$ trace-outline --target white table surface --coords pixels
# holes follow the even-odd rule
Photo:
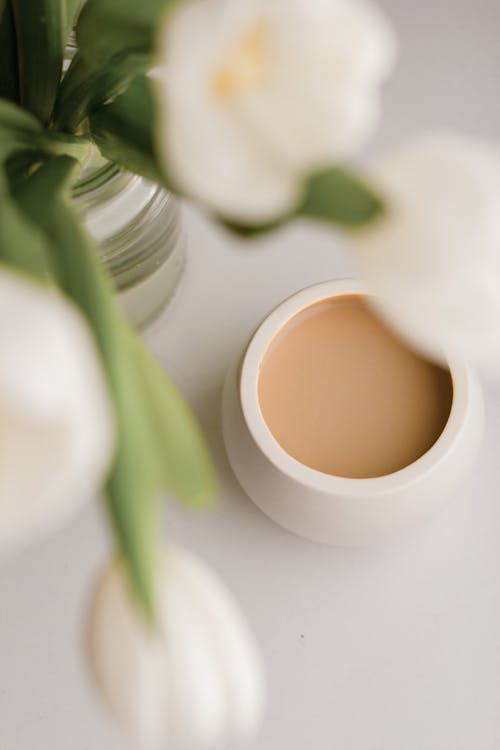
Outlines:
[[[221,386],[227,365],[252,328],[270,308],[287,295],[312,282],[345,274],[349,269],[340,238],[323,229],[300,224],[248,246],[221,232],[188,208],[189,263],[180,291],[171,307],[146,334],[148,344],[188,398],[206,430],[220,476],[220,506],[212,515],[188,515],[172,503],[166,511],[165,534],[199,552],[225,578],[246,612],[261,643],[269,673],[269,704],[263,732],[248,750],[499,750],[500,734],[500,388],[488,390],[486,441],[477,470],[446,510],[415,536],[383,549],[359,551],[330,548],[303,541],[280,529],[259,512],[241,491],[228,466],[222,446],[219,415]],[[0,566],[0,750],[124,750],[128,746],[95,699],[88,677],[82,649],[83,624],[91,581],[111,548],[99,506],[91,504],[63,531]],[[452,126],[500,139],[500,6],[497,0],[384,0],[403,41],[400,67],[386,90],[384,124],[373,151],[415,130],[432,125]]]

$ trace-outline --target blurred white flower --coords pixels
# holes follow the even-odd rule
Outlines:
[[[170,10],[158,38],[158,68],[155,73],[161,112],[157,140],[167,171],[180,189],[227,218],[238,221],[259,222],[270,220],[290,209],[300,196],[302,178],[312,171],[329,166],[357,152],[372,133],[379,119],[379,86],[388,73],[395,55],[395,37],[384,15],[368,0],[186,0]]]
[[[117,719],[133,740],[143,747],[160,747],[187,743],[209,746],[227,736],[239,737],[251,734],[258,728],[263,708],[264,682],[261,660],[251,632],[231,595],[215,575],[203,562],[184,550],[169,547],[168,551],[160,550],[156,574],[157,623],[149,625],[133,600],[122,565],[118,562],[111,565],[100,579],[91,609],[89,627],[89,652],[92,669],[102,696]]]
[[[0,552],[5,552],[62,523],[102,482],[111,459],[113,443],[113,423],[106,388],[92,339],[83,320],[72,305],[59,294],[17,273],[0,268]]]
[[[370,177],[387,201],[387,214],[375,225],[354,235],[355,257],[360,275],[366,279],[370,290],[377,296],[380,311],[415,344],[431,356],[440,358],[443,352],[465,358],[489,376],[500,375],[500,148],[471,137],[449,133],[435,133],[418,137],[378,161],[371,170]]]

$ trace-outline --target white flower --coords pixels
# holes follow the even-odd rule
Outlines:
[[[264,222],[290,209],[299,197],[303,177],[312,171],[338,162],[358,151],[375,128],[379,115],[379,87],[392,65],[396,42],[391,28],[379,9],[367,0],[185,0],[170,11],[158,36],[157,87],[161,113],[157,138],[167,171],[180,189],[222,215],[235,221]]]
[[[472,362],[487,375],[500,375],[500,148],[468,136],[446,133],[436,133],[421,136],[396,150],[374,165],[371,171],[372,182],[386,196],[387,216],[354,236],[356,262],[371,291],[377,295],[380,309],[414,343],[431,356],[458,355]]]
[[[67,300],[57,293],[17,273],[0,268],[0,552],[7,551],[60,524],[76,510],[81,502],[100,486],[110,461],[113,441],[113,426],[107,392],[92,340],[82,318]]]
[[[236,737],[253,733],[259,725],[263,706],[263,672],[257,647],[245,621],[229,592],[201,560],[178,548],[160,551],[156,573],[157,623],[153,626],[148,624],[132,598],[121,563],[112,564],[100,579],[91,610],[89,628],[89,645],[91,665],[102,695],[115,716],[134,741],[145,747],[159,747],[188,743],[209,746],[229,735]]]

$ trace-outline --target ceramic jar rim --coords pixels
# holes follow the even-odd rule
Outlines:
[[[395,472],[383,476],[370,478],[348,478],[326,474],[303,464],[288,454],[273,436],[264,419],[258,397],[258,382],[261,363],[267,349],[274,337],[293,316],[311,305],[333,297],[352,294],[370,296],[362,282],[352,279],[340,279],[314,284],[292,295],[276,307],[265,319],[254,334],[244,354],[239,374],[239,396],[243,415],[253,440],[265,456],[280,472],[306,487],[332,495],[357,496],[376,495],[393,491],[399,491],[406,486],[410,485],[435,468],[453,448],[466,420],[471,382],[471,372],[466,364],[454,358],[447,358],[447,366],[452,377],[453,395],[449,418],[439,437],[427,452],[410,464]]]

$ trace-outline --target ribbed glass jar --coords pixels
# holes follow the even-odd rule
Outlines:
[[[182,273],[185,260],[185,243],[182,231],[178,203],[172,195],[160,186],[144,178],[127,172],[110,162],[103,162],[83,171],[73,190],[73,201],[87,229],[99,248],[102,261],[113,282],[123,309],[130,322],[137,327],[142,327],[153,321],[173,296]]]

